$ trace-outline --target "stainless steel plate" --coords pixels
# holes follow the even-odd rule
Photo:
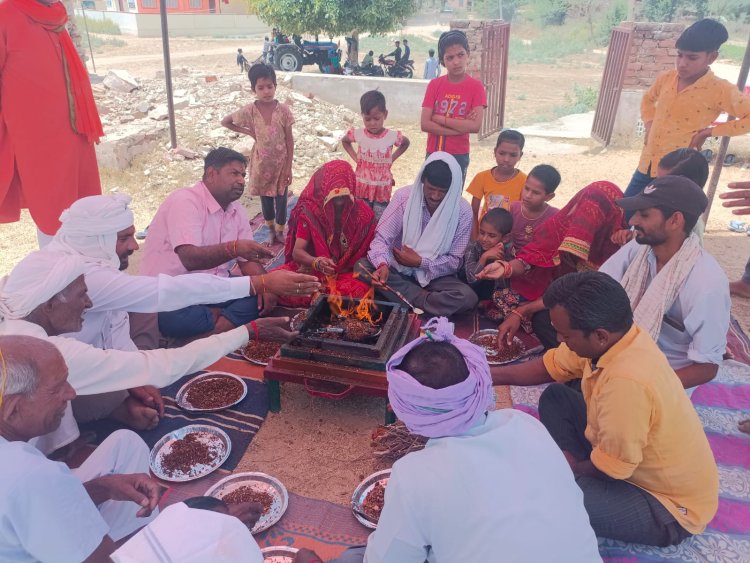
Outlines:
[[[261,552],[264,557],[264,563],[292,563],[298,550],[297,548],[282,546],[272,546],[261,549]]]
[[[355,517],[360,523],[369,528],[373,529],[377,529],[377,522],[372,520],[364,514],[362,507],[366,497],[378,482],[387,487],[391,472],[390,468],[372,474],[364,479],[357,487],[354,491],[351,502],[352,509]]]
[[[270,493],[273,497],[273,502],[269,511],[263,514],[250,532],[254,534],[259,533],[269,528],[280,520],[287,508],[289,498],[287,490],[279,480],[269,475],[259,472],[244,472],[231,475],[216,483],[206,491],[205,495],[220,499],[242,486],[249,486],[254,490]]]
[[[195,480],[211,473],[223,464],[229,456],[231,449],[231,441],[227,434],[217,427],[199,424],[184,427],[169,433],[164,436],[155,444],[150,453],[150,467],[155,476],[166,481],[181,482]],[[171,451],[171,446],[174,441],[184,438],[188,434],[194,432],[199,433],[202,440],[212,443],[211,447],[217,452],[216,458],[209,464],[199,464],[186,473],[168,474],[161,466],[162,456]]]
[[[255,358],[246,353],[246,348],[251,345],[252,345],[252,341],[240,349],[240,354],[249,362],[257,365],[266,366],[268,365],[268,361],[262,361]],[[283,343],[279,342],[279,350]],[[274,355],[279,351],[277,350]]]
[[[241,402],[247,396],[247,386],[245,382],[242,378],[230,373],[213,371],[196,376],[182,386],[178,391],[175,398],[177,405],[186,410],[196,412],[213,412],[226,409]],[[230,378],[239,382],[243,386],[243,391],[240,397],[236,400],[219,407],[207,409],[202,409],[194,407],[187,401],[187,393],[190,387],[196,383],[217,377]]]
[[[504,360],[493,360],[493,356],[496,355],[494,349],[487,348],[476,343],[476,339],[482,336],[491,335],[496,338],[498,335],[498,331],[493,329],[484,329],[476,332],[469,337],[469,341],[477,345],[485,350],[486,357],[489,365],[493,366],[502,365],[514,362],[526,354],[526,348],[523,342],[516,336],[514,336],[514,341],[519,347],[519,354],[512,359]]]

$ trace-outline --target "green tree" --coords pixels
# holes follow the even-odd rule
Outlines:
[[[416,12],[419,0],[249,0],[251,11],[259,16],[267,24],[278,27],[288,34],[309,34],[313,35],[324,34],[331,36],[349,34],[354,30],[376,34],[389,32],[398,28],[404,20]]]
[[[641,15],[649,21],[664,22],[671,22],[679,13],[682,9],[688,6],[692,3],[687,0],[643,0],[640,11]]]

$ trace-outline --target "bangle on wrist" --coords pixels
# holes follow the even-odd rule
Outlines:
[[[511,277],[513,273],[512,265],[508,262],[504,262],[504,269],[503,278],[507,279]]]
[[[250,324],[254,332],[255,337],[254,341],[259,341],[259,329],[258,329],[256,321],[251,321]]]
[[[251,293],[249,294],[253,295],[257,295],[257,292],[254,285],[252,278],[252,276],[248,276],[250,285]]]
[[[526,320],[525,316],[516,309],[515,309],[510,312],[510,315],[514,315],[518,317],[522,322],[526,321]]]
[[[264,294],[266,293],[265,276],[266,275],[261,275],[262,291],[263,295]]]
[[[231,241],[227,241],[225,244],[225,248],[226,252],[230,259],[235,257],[232,252],[230,247]]]
[[[238,246],[238,240],[237,238],[234,242],[233,247],[234,257],[237,257],[238,255],[237,244]]]

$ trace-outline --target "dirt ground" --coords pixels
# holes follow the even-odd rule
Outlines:
[[[370,433],[383,420],[384,399],[352,397],[336,402],[310,397],[299,385],[283,385],[282,390],[282,412],[269,415],[237,470],[261,470],[278,477],[293,492],[346,505],[355,485],[374,469],[370,447]],[[534,117],[566,103],[574,85],[599,87],[601,76],[602,55],[589,55],[570,59],[555,65],[516,65],[510,70],[506,108],[507,123],[517,126],[530,123]],[[563,180],[553,203],[561,207],[581,188],[592,181],[606,179],[625,187],[638,159],[638,150],[604,150],[592,140],[572,142],[553,141],[529,137],[519,168],[527,171],[538,163],[550,163],[560,170]],[[175,188],[193,183],[199,176],[197,165],[191,177],[183,173],[172,178],[173,184],[148,188],[143,186],[143,171],[157,162],[163,163],[163,149],[136,158],[130,169],[121,172],[103,171],[105,190],[114,186],[134,196],[133,205],[139,230],[146,226],[166,194]],[[258,40],[171,39],[174,66],[188,66],[219,75],[237,72],[233,56],[239,46],[250,54],[261,47]],[[746,236],[729,232],[726,227],[732,214],[717,203],[712,209],[704,245],[719,261],[731,280],[738,278],[750,253],[750,239]],[[138,76],[151,77],[162,68],[160,40],[122,37],[128,45],[110,50],[96,57],[97,72],[102,76],[109,68],[123,68]],[[20,223],[0,225],[0,275],[6,274],[19,259],[36,247],[35,228],[25,212]],[[393,167],[397,185],[412,183],[424,156],[425,137],[416,124],[400,126],[413,145]],[[472,160],[468,177],[492,166],[494,141],[489,139],[480,142],[472,141]],[[736,165],[723,171],[718,191],[722,192],[730,181],[750,178],[750,170]],[[750,330],[750,300],[734,299],[732,312]],[[308,179],[294,181],[293,189],[299,192]],[[257,206],[251,206],[250,214],[257,212]]]

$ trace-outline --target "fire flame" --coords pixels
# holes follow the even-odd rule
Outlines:
[[[376,325],[380,323],[383,317],[382,311],[375,320],[372,315],[375,309],[374,302],[374,289],[372,286],[356,306],[352,301],[347,307],[344,307],[344,301],[342,296],[336,287],[335,277],[330,276],[327,280],[328,290],[328,302],[332,316],[347,318],[355,318],[359,320],[365,321],[372,325]]]

